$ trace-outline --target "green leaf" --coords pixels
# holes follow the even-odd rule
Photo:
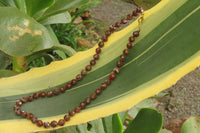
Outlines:
[[[63,59],[66,59],[67,57],[63,51],[57,50],[52,51],[57,54],[57,55]]]
[[[64,45],[60,44],[56,45],[54,45],[52,49],[60,50],[67,54],[69,56],[73,56],[76,52],[74,49],[69,46]]]
[[[19,73],[9,70],[0,70],[0,78],[7,77],[9,77],[19,74]]]
[[[161,98],[165,96],[169,95],[169,93],[161,92],[156,95],[150,98]]]
[[[0,52],[0,69],[6,69],[7,66],[11,64],[11,61],[9,60],[11,60],[9,56],[1,51]]]
[[[1,7],[0,10],[0,30],[1,28],[0,36],[1,40],[0,41],[0,50],[1,50],[9,55],[14,56],[26,56],[38,51],[45,49],[51,48],[53,46],[53,42],[51,38],[47,29],[33,19],[19,11],[18,9],[11,7]]]
[[[112,117],[112,129],[113,133],[122,133],[123,131],[123,127],[122,123],[118,114],[114,114]]]
[[[141,101],[147,98],[155,95],[176,83],[182,77],[193,70],[200,65],[200,40],[199,36],[200,26],[198,26],[200,22],[200,0],[163,0],[153,8],[144,13],[144,20],[141,26],[140,36],[135,39],[134,45],[126,59],[123,66],[120,68],[120,72],[108,87],[94,100],[83,110],[75,115],[65,126],[78,125],[92,120],[101,118],[119,112],[127,110]],[[13,77],[5,78],[0,79],[0,126],[1,132],[34,132],[42,130],[52,130],[38,127],[26,119],[16,116],[13,110],[16,100],[24,96],[30,95],[36,92],[53,90],[62,86],[76,77],[89,63],[95,54],[95,50],[98,46],[96,46],[84,52],[78,52],[73,56],[62,61],[56,61],[47,66],[39,68],[34,68],[27,72]],[[112,34],[109,38],[101,52],[100,58],[90,72],[75,86],[73,88],[58,96],[49,98],[40,98],[29,103],[24,104],[21,108],[27,112],[31,112],[36,116],[44,121],[49,121],[62,119],[65,114],[77,106],[88,97],[108,78],[120,56],[125,48],[129,38],[137,28],[138,22],[137,20],[122,30]]]
[[[163,129],[158,133],[172,133],[172,132],[165,129]]]
[[[142,109],[141,109],[136,117],[128,126],[124,133],[159,133],[159,132],[162,127],[162,117],[161,112],[160,114],[157,110],[149,108],[144,108]]]
[[[25,0],[27,13],[29,16],[33,16],[37,13],[47,8],[52,6],[55,2],[55,0]]]
[[[25,1],[23,0],[13,0],[15,4],[15,6],[23,12],[25,13]]]
[[[191,117],[187,120],[186,120],[182,126],[181,131],[181,133],[199,133],[200,131],[200,118],[196,117]]]

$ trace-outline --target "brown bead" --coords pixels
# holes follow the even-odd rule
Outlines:
[[[91,100],[89,97],[85,99],[85,103],[88,104],[92,101]]]
[[[98,60],[99,58],[99,54],[96,54],[93,56],[94,60]]]
[[[30,94],[27,98],[27,99],[30,103],[33,99],[33,98]]]
[[[32,113],[28,113],[27,115],[27,119],[32,119],[34,117]]]
[[[33,96],[34,99],[38,99],[39,97],[39,93],[34,93]]]
[[[138,16],[137,12],[136,11],[135,9],[132,13],[133,16]]]
[[[109,31],[108,29],[105,33],[105,34],[107,37],[111,35],[110,29]]]
[[[53,92],[51,91],[49,91],[46,93],[47,97],[51,97],[53,94]]]
[[[96,47],[96,52],[97,54],[101,53],[101,48],[99,46],[97,49]]]
[[[44,122],[44,126],[45,128],[49,128],[50,127],[50,123],[48,122]]]
[[[77,114],[78,113],[82,110],[81,109],[78,105],[77,108],[76,106],[74,110]]]
[[[109,77],[112,81],[113,80],[115,79],[115,74],[113,73],[111,73]]]
[[[81,71],[81,75],[83,76],[87,74],[87,71],[85,69]]]
[[[37,120],[37,122],[36,123],[38,127],[44,126],[43,125],[43,124],[42,120]]]
[[[76,85],[77,84],[77,80],[76,79],[72,79],[71,81],[71,85]]]
[[[105,43],[108,39],[108,37],[107,36],[103,36],[102,39]]]
[[[111,26],[109,28],[111,32],[115,31],[116,29],[117,28],[113,25],[109,25]]]
[[[82,79],[82,75],[80,74],[79,73],[76,77],[76,80],[80,81]]]
[[[122,52],[126,55],[130,54],[129,53],[129,49],[126,49]]]
[[[105,42],[101,41],[98,43],[98,45],[100,48],[104,47],[104,43]]]
[[[96,61],[95,60],[91,60],[90,63],[90,65],[94,66],[96,63]]]
[[[111,80],[110,79],[106,79],[105,81],[106,85],[110,85],[111,84]]]
[[[27,112],[23,111],[21,111],[20,115],[25,118],[27,116]]]
[[[16,105],[14,105],[13,109],[16,110],[20,109],[20,106]]]
[[[97,99],[96,98],[96,93],[92,93],[90,96],[91,100]]]
[[[60,87],[59,91],[63,93],[67,90],[66,89],[65,87]]]
[[[121,70],[117,67],[115,67],[113,71],[114,71],[114,73],[118,74],[120,71]]]
[[[65,121],[69,121],[70,120],[70,116],[69,115],[65,115],[64,118]]]
[[[129,42],[134,42],[135,39],[134,36],[130,36],[132,37],[129,37]]]
[[[120,27],[121,23],[120,22],[116,22],[115,25],[116,27]]]
[[[60,119],[58,122],[59,127],[60,126],[63,126],[65,124],[65,120],[64,119]]]
[[[137,7],[136,11],[137,13],[141,13],[143,9],[141,8],[143,7]]]
[[[54,89],[53,92],[54,95],[59,95],[60,91],[58,89]]]
[[[139,31],[134,31],[133,34],[134,37],[138,37],[139,35]]]
[[[92,66],[90,65],[88,65],[84,68],[88,71],[90,71],[92,68]]]
[[[57,126],[57,122],[56,121],[52,121],[50,125],[52,126],[50,127],[54,127],[53,128]]]
[[[20,106],[24,103],[20,100],[18,100],[16,103],[17,106]]]
[[[120,60],[123,61],[127,60],[126,59],[125,55],[124,54],[120,56]]]
[[[34,117],[31,119],[32,123],[36,123],[37,121],[37,117]]]
[[[44,92],[40,92],[39,96],[41,97],[45,97],[46,95],[46,93]]]
[[[117,61],[117,66],[120,67],[123,65],[122,61],[120,60],[121,61]]]
[[[96,89],[95,93],[98,95],[102,94],[101,93],[101,89],[99,88],[97,89]]]
[[[72,83],[68,83],[64,86],[68,89],[70,89],[72,85],[70,84]]]
[[[132,44],[130,43],[128,43],[127,46],[128,49],[131,49],[132,48]]]
[[[107,86],[106,83],[102,83],[100,86],[101,89],[106,89]]]
[[[27,102],[27,98],[26,97],[22,97],[20,100],[24,103]]]
[[[74,116],[75,114],[74,110],[70,110],[69,113],[70,116]]]
[[[121,24],[126,24],[127,22],[127,20],[125,18],[121,20]]]
[[[132,14],[128,14],[127,16],[127,20],[131,20],[133,17],[133,15]]]
[[[16,115],[21,115],[21,110],[20,109],[16,109],[15,111]]]
[[[80,105],[81,109],[84,109],[86,107],[86,103],[85,102],[81,102]]]

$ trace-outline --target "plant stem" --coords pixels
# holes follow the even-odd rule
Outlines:
[[[25,72],[27,67],[27,61],[25,56],[21,56],[23,57],[13,57],[13,71],[19,72],[22,73],[20,72]]]

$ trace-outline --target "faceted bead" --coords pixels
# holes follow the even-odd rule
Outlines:
[[[131,49],[132,48],[132,44],[130,43],[128,43],[127,46],[128,49]]]
[[[31,102],[33,99],[33,98],[30,94],[27,98],[27,100]]]
[[[65,124],[65,120],[64,119],[60,119],[58,122],[59,127],[60,126],[63,126]]]
[[[111,32],[115,31],[116,29],[117,28],[113,25],[109,25],[111,26],[109,28]]]
[[[111,74],[109,75],[111,76],[109,76],[111,80],[115,79],[115,74],[113,73]]]
[[[58,89],[54,89],[53,92],[54,95],[59,95],[60,91]]]
[[[71,85],[76,85],[77,84],[77,80],[76,79],[72,79],[71,81]]]
[[[130,54],[129,53],[129,49],[126,49],[122,52],[126,55]]]
[[[21,110],[20,109],[16,109],[15,111],[16,115],[21,115]]]
[[[48,91],[46,94],[48,98],[49,97],[53,96],[53,92],[52,91]]]
[[[110,79],[106,79],[105,81],[106,85],[110,85],[111,84],[111,80]]]
[[[120,60],[123,61],[125,61],[126,58],[124,54],[120,56]]]
[[[64,86],[68,89],[70,89],[72,85],[70,84],[72,83],[68,83]]]
[[[96,63],[96,61],[95,60],[91,60],[90,63],[90,65],[94,66]]]
[[[81,111],[81,109],[78,105],[77,107],[75,107],[74,111],[77,113]]]
[[[121,23],[120,22],[116,22],[115,25],[116,27],[120,27]]]
[[[122,61],[121,60],[117,62],[117,66],[120,67],[123,65]]]
[[[74,110],[70,110],[69,113],[70,116],[74,116],[75,114]]]
[[[105,43],[108,39],[108,37],[107,36],[103,36],[102,39]]]
[[[131,20],[133,18],[132,14],[128,14],[127,16],[127,20]]]
[[[50,127],[50,123],[48,122],[44,122],[44,126],[45,128],[49,128]]]
[[[125,18],[121,20],[121,22],[122,24],[126,24],[127,22],[127,20]]]
[[[32,123],[36,123],[37,121],[37,117],[34,117],[31,119]]]
[[[81,74],[82,76],[87,74],[87,71],[85,69],[81,71]]]
[[[96,52],[97,54],[101,53],[101,48],[99,46],[97,49],[96,47]]]
[[[70,116],[69,115],[65,115],[64,118],[65,121],[69,121],[70,120]]]
[[[36,123],[38,127],[44,126],[43,125],[43,124],[42,120],[37,120],[37,122]]]
[[[88,65],[84,68],[88,71],[90,71],[92,68],[92,66],[90,65]]]
[[[105,33],[105,34],[107,37],[111,35],[110,29],[109,31],[108,29]]]
[[[89,97],[85,99],[85,103],[88,104],[92,101],[91,100]]]
[[[44,92],[40,92],[39,96],[41,97],[45,97],[46,95],[46,93]]]
[[[81,109],[84,109],[86,107],[86,103],[85,102],[81,102],[80,105]]]
[[[118,74],[120,71],[121,70],[117,67],[115,67],[113,71],[114,71],[114,73]]]
[[[93,56],[94,60],[98,60],[99,58],[99,54],[96,54]]]
[[[52,121],[50,125],[52,126],[50,127],[54,127],[53,128],[57,126],[57,122],[56,121]]]
[[[79,73],[76,77],[76,80],[80,81],[82,79],[82,75],[80,74]]]
[[[98,43],[98,45],[100,48],[104,47],[104,43],[105,42],[101,41]]]
[[[25,118],[27,116],[27,112],[23,111],[21,111],[20,115]]]
[[[20,106],[16,105],[14,105],[13,109],[16,110],[20,109]]]
[[[58,90],[63,93],[64,93],[66,89],[65,87],[62,87]]]
[[[134,31],[133,34],[134,37],[138,37],[139,35],[139,31]]]
[[[141,8],[143,7],[137,7],[136,11],[137,13],[141,13],[143,9]]]
[[[20,100],[18,100],[16,103],[17,106],[20,106],[24,103]]]
[[[102,83],[100,86],[101,89],[106,89],[107,86],[106,83]]]
[[[132,13],[133,16],[138,16],[137,12],[136,11],[135,9]]]
[[[91,100],[97,99],[96,98],[96,93],[92,93],[90,96]]]
[[[129,41],[132,42],[134,42],[135,39],[134,36],[130,36],[132,37],[129,37]]]
[[[24,103],[27,102],[27,98],[26,97],[22,97],[20,100]]]
[[[39,97],[39,93],[34,93],[33,96],[34,99],[37,99]]]
[[[95,93],[98,95],[102,94],[101,93],[101,89],[99,88],[97,89],[96,89]]]
[[[28,113],[27,115],[27,119],[32,119],[34,117],[32,113]]]

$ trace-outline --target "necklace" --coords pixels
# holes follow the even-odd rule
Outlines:
[[[135,37],[138,37],[139,35],[141,22],[143,21],[143,9],[140,7],[136,7],[138,8],[131,13],[133,14],[128,14],[126,18],[122,18],[120,22],[116,22],[115,25],[111,25],[107,31],[105,32],[105,36],[103,36],[101,41],[98,44],[99,48],[96,48],[96,54],[93,55],[93,59],[91,60],[89,65],[88,65],[77,76],[64,86],[59,88],[60,89],[54,89],[53,91],[49,91],[45,92],[43,91],[39,93],[35,93],[26,97],[22,97],[21,99],[17,101],[14,107],[14,110],[16,114],[24,118],[26,118],[30,120],[39,127],[49,128],[50,126],[54,128],[54,127],[58,126],[56,125],[62,126],[66,123],[65,122],[69,121],[71,117],[78,113],[88,105],[91,101],[96,99],[98,95],[99,95],[103,92],[102,91],[106,89],[108,85],[110,85],[120,71],[120,66],[121,68],[123,64],[126,59],[126,57],[129,53],[129,49],[133,48],[132,47],[132,43],[135,41]],[[142,14],[138,20],[138,24],[139,29],[133,32],[133,35],[129,37],[129,43],[125,46],[127,46],[127,48],[123,50],[123,54],[120,56],[120,60],[116,62],[116,67],[114,68],[112,73],[110,73],[109,78],[106,79],[105,82],[100,85],[100,88],[96,89],[95,92],[90,94],[91,95],[84,100],[86,101],[81,102],[79,106],[76,106],[74,110],[71,110],[61,119],[58,122],[54,120],[50,122],[46,121],[46,123],[39,119],[31,113],[27,113],[26,111],[21,111],[21,106],[27,102],[30,102],[39,98],[40,97],[50,97],[59,95],[60,93],[64,93],[65,91],[70,89],[77,84],[78,81],[82,80],[82,79],[92,68],[96,63],[96,62],[100,57],[101,50],[104,46],[104,42],[107,42],[108,38],[115,30],[121,26],[121,24],[125,24],[129,21],[127,20],[132,20],[134,16],[138,16],[138,14]]]

